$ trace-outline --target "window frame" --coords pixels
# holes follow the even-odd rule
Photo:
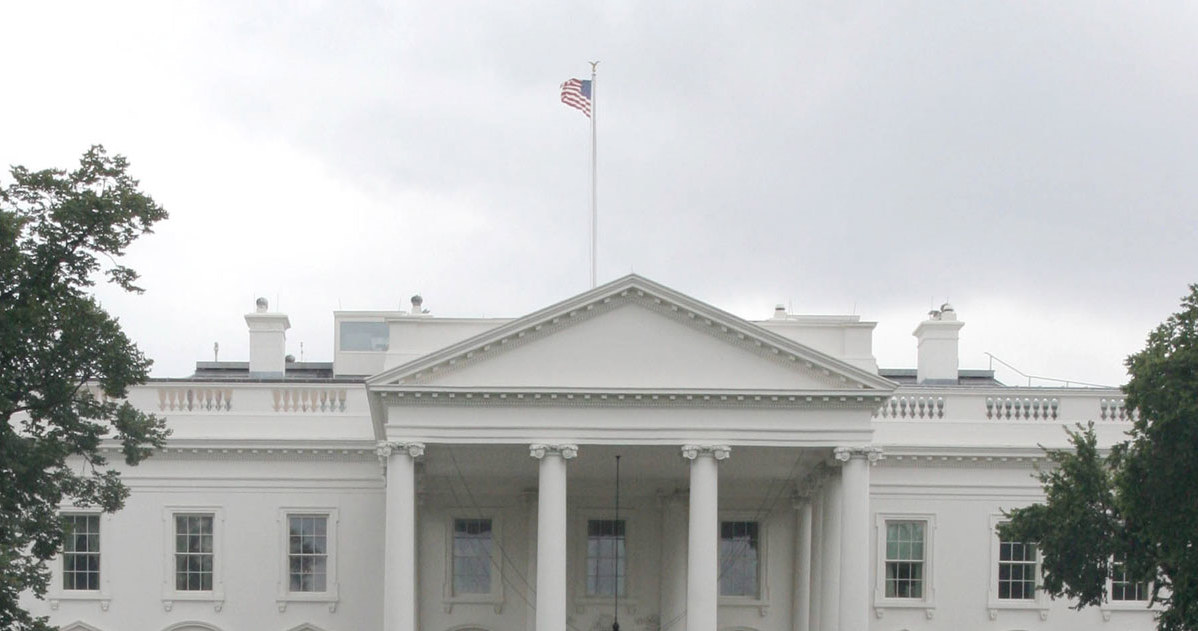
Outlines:
[[[935,615],[935,582],[936,576],[935,565],[936,515],[931,513],[875,513],[874,557],[875,561],[874,608],[878,614],[888,608],[910,608],[925,609],[928,616]],[[923,584],[923,596],[916,598],[890,597],[886,596],[887,528],[889,524],[898,522],[922,523],[924,527]]]
[[[195,601],[212,603],[216,611],[220,611],[223,607],[225,595],[223,580],[224,566],[224,558],[225,520],[223,507],[210,505],[171,505],[163,507],[162,512],[164,542],[162,594],[163,609],[170,612],[175,601]],[[176,590],[176,516],[185,515],[206,515],[211,515],[213,519],[213,574],[211,590]]]
[[[1151,595],[1153,586],[1151,582],[1146,584],[1147,596],[1144,600],[1113,600],[1113,579],[1108,578],[1106,582],[1106,600],[1099,607],[1105,622],[1109,620],[1113,611],[1133,611],[1140,612],[1145,611],[1160,612],[1160,604],[1151,604]]]
[[[617,566],[617,573],[616,590],[621,600],[626,599],[628,595],[628,565],[629,561],[628,548],[628,520],[623,516],[618,519],[611,517],[588,518],[584,522],[584,531],[582,535],[585,539],[584,560],[586,564],[584,568],[584,593],[587,598],[606,599],[615,599],[617,594],[594,594],[590,592],[590,559],[591,523],[600,523],[607,522],[619,524],[623,524],[623,535],[613,535],[612,538],[621,538],[624,545],[623,555],[616,554]],[[623,560],[623,592],[619,593],[621,584],[619,580],[619,560]]]
[[[1041,571],[1043,559],[1041,551],[1035,546],[1036,560],[1033,572],[1035,580],[1034,596],[1030,599],[1007,599],[999,598],[1000,537],[997,530],[998,526],[1010,520],[1002,514],[991,514],[989,522],[988,534],[991,551],[989,569],[988,607],[991,620],[997,619],[998,610],[1039,610],[1041,620],[1046,620],[1049,609],[1049,600],[1043,592]]]
[[[451,613],[454,607],[460,605],[491,605],[496,614],[502,613],[505,600],[503,573],[504,569],[504,556],[500,546],[506,545],[503,533],[503,521],[499,508],[477,508],[457,507],[448,509],[445,514],[444,571],[442,600],[445,613]],[[491,591],[487,593],[474,593],[456,594],[454,590],[454,539],[456,524],[458,519],[467,520],[491,519],[492,550],[491,563]]]
[[[59,518],[71,515],[80,515],[97,516],[100,540],[100,567],[99,588],[95,590],[68,590],[63,587],[64,573],[64,554],[61,547],[51,561],[52,575],[46,598],[52,610],[57,610],[61,601],[93,601],[99,603],[103,611],[107,611],[111,601],[109,559],[110,554],[105,553],[106,546],[111,550],[111,544],[104,543],[112,530],[109,525],[113,515],[103,512],[99,507],[80,507],[68,505],[60,508],[58,512]]]
[[[768,515],[747,511],[719,511],[717,529],[717,565],[720,558],[718,546],[722,540],[721,530],[725,522],[756,522],[758,526],[758,596],[754,598],[749,596],[728,596],[720,593],[718,597],[718,607],[757,607],[761,616],[765,616],[770,605],[769,576],[769,534]],[[717,576],[717,591],[719,581]]]
[[[593,520],[614,520],[612,507],[590,507],[574,512],[569,527],[568,542],[573,553],[568,555],[569,574],[574,594],[573,601],[576,607],[611,607],[615,601],[615,596],[587,595],[588,524]],[[624,522],[625,561],[624,568],[624,594],[619,596],[620,607],[636,608],[640,600],[637,590],[641,585],[637,581],[639,565],[636,560],[641,556],[639,543],[649,543],[642,538],[638,539],[640,516],[637,507],[621,507],[619,519]]]
[[[279,611],[284,612],[291,603],[323,603],[327,605],[330,612],[335,612],[339,602],[338,549],[339,510],[335,507],[321,506],[287,506],[278,508],[276,520],[279,534],[279,547],[277,556],[279,561],[276,602]],[[322,591],[291,591],[290,586],[290,517],[324,517],[326,521],[326,589]]]

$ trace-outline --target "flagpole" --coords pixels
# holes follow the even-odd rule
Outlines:
[[[592,138],[592,150],[591,154],[592,178],[591,257],[590,279],[592,288],[596,287],[597,231],[597,134],[596,130],[597,108],[597,94],[596,71],[599,60],[590,62],[592,67],[591,90],[591,116]]]

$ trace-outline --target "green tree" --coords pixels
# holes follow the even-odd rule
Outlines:
[[[32,171],[19,166],[10,169],[12,181],[0,189],[0,629],[23,631],[51,629],[44,618],[36,619],[18,605],[21,592],[44,595],[50,577],[46,562],[60,547],[63,538],[59,505],[96,506],[108,512],[120,509],[128,493],[117,471],[111,469],[101,451],[105,443],[120,444],[126,464],[135,465],[164,443],[167,433],[162,419],[140,412],[122,400],[130,386],[146,381],[150,363],[90,293],[100,273],[125,291],[140,292],[135,271],[117,262],[128,246],[168,214],[127,174],[128,162],[96,145],[84,154],[77,169]]]
[[[1114,559],[1125,564],[1128,579],[1152,583],[1151,599],[1162,607],[1157,627],[1162,631],[1198,631],[1198,283],[1182,301],[1182,309],[1150,333],[1145,348],[1125,360],[1132,379],[1124,387],[1127,407],[1137,413],[1127,440],[1114,446],[1106,456],[1100,455],[1092,423],[1069,434],[1074,450],[1048,452],[1054,466],[1038,473],[1047,496],[1045,503],[1010,511],[1011,521],[1000,529],[1005,537],[1038,542],[1043,556],[1043,590],[1053,596],[1075,598],[1077,608],[1101,604],[1106,599],[1106,580],[1112,576]]]

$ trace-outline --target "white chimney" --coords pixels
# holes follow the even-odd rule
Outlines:
[[[249,373],[251,378],[282,378],[285,373],[285,332],[290,326],[288,315],[268,312],[268,301],[264,298],[258,298],[256,302],[256,312],[245,315],[250,335],[250,350]]]
[[[959,331],[965,324],[957,319],[955,311],[950,304],[946,303],[940,309],[931,311],[928,319],[919,324],[913,334],[918,339],[918,352],[917,383],[922,384],[958,384],[958,359]]]

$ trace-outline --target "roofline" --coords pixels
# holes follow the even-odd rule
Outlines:
[[[505,324],[368,378],[365,382],[370,386],[375,386],[419,372],[426,368],[443,363],[456,356],[508,337],[588,306],[631,290],[639,290],[671,302],[707,319],[718,321],[723,325],[779,349],[783,349],[809,363],[853,378],[865,385],[880,390],[891,391],[899,387],[897,383],[789,339],[766,328],[686,295],[636,274],[629,274],[511,321]]]

